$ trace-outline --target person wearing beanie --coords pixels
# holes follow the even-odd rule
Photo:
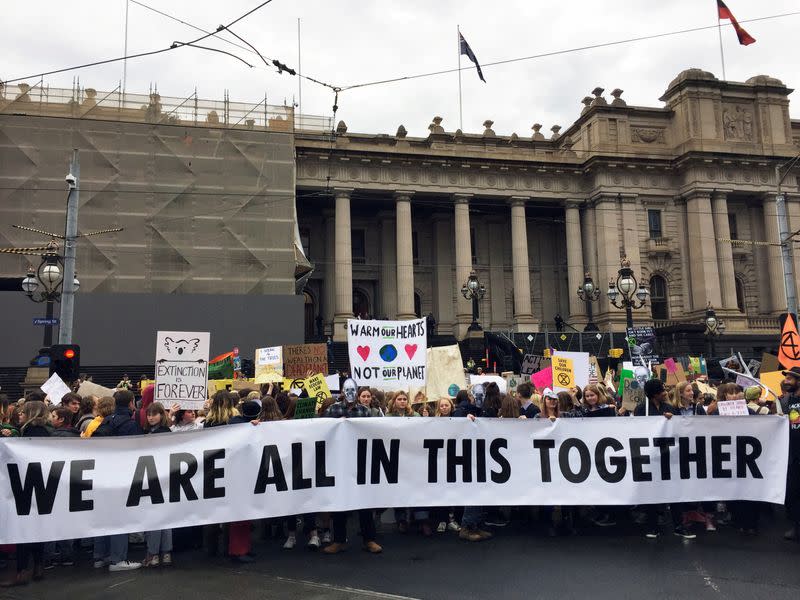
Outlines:
[[[760,402],[762,391],[761,386],[754,385],[745,389],[745,401],[746,399],[748,409],[757,415],[766,415],[770,414],[769,408]]]

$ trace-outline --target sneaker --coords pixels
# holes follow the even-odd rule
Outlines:
[[[296,545],[296,537],[293,535],[289,535],[283,545],[283,549],[288,549],[286,550],[294,549]]]
[[[685,539],[695,539],[697,535],[691,532],[683,526],[680,526],[674,529],[674,534]]]
[[[650,530],[646,532],[645,537],[648,539],[656,539],[660,536],[660,532],[656,530]]]
[[[461,526],[454,520],[450,520],[447,525],[447,529],[450,531],[458,532],[461,530]]]
[[[374,541],[368,541],[363,546],[363,550],[373,554],[377,554],[382,552],[382,547]]]
[[[714,523],[713,518],[709,516],[706,520],[705,523],[705,531],[708,532],[713,532],[717,531],[717,529]]]
[[[307,544],[307,548],[311,550],[318,550],[321,545],[320,538],[316,532],[311,535]]]
[[[471,542],[478,542],[484,539],[476,530],[472,530],[464,528],[463,527],[459,533],[459,539]]]
[[[109,561],[104,559],[95,559],[93,565],[94,568],[97,569],[105,567],[109,565]]]
[[[322,552],[326,554],[337,554],[343,552],[347,550],[347,545],[340,543],[333,543],[323,548]]]
[[[108,568],[109,572],[114,572],[134,570],[138,569],[142,567],[141,563],[124,560],[116,563],[109,564]]]
[[[142,566],[151,567],[158,567],[160,564],[160,558],[158,554],[147,557]]]
[[[173,563],[171,553],[164,553],[161,558],[161,565],[164,566],[172,566]]]
[[[437,532],[439,533],[443,533],[447,531],[447,523],[443,521],[438,524],[437,528]]]
[[[326,529],[325,531],[324,529],[323,535],[321,540],[322,544],[330,544],[332,540],[331,534],[330,530]]]

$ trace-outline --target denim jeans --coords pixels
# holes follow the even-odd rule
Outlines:
[[[464,528],[471,530],[478,529],[484,517],[484,512],[483,507],[469,506],[464,508],[464,511],[461,524]]]
[[[108,536],[109,540],[109,559],[112,564],[127,560],[128,556],[128,533],[123,534],[119,534]]]
[[[157,555],[163,553],[171,553],[173,548],[172,539],[172,529],[164,529],[166,530],[149,531],[144,533],[145,540],[148,554],[153,555]]]

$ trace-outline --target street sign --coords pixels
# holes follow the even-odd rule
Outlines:
[[[32,322],[34,326],[56,326],[60,324],[59,318],[33,318]]]

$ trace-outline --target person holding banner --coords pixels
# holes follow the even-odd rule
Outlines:
[[[357,392],[358,402],[368,409],[371,417],[380,417],[384,416],[380,408],[374,405],[374,397],[371,388],[363,386],[358,388]]]
[[[788,416],[790,430],[789,439],[789,462],[787,472],[787,479],[785,504],[788,517],[792,523],[792,527],[785,533],[784,538],[791,541],[800,541],[800,367],[795,366],[783,372],[784,380],[782,384],[785,394],[780,399],[781,406],[783,413]]]
[[[673,391],[673,405],[679,412],[683,416],[705,415],[706,411],[702,403],[697,401],[697,395],[693,386],[689,381],[680,381]]]
[[[530,383],[524,382],[517,386],[517,393],[519,396],[520,407],[519,411],[521,416],[525,416],[527,418],[534,418],[539,414],[540,410],[532,400],[533,392],[533,387]]]
[[[142,564],[143,567],[171,566],[173,545],[172,538],[172,529],[162,529],[164,530],[145,531],[144,536],[147,552],[145,559]],[[161,402],[154,402],[146,408],[146,421],[144,428],[146,434],[171,433],[170,420]]]
[[[603,387],[598,384],[590,384],[584,387],[582,393],[583,402],[577,409],[578,413],[577,416],[586,417],[616,417],[616,406],[608,397]]]

